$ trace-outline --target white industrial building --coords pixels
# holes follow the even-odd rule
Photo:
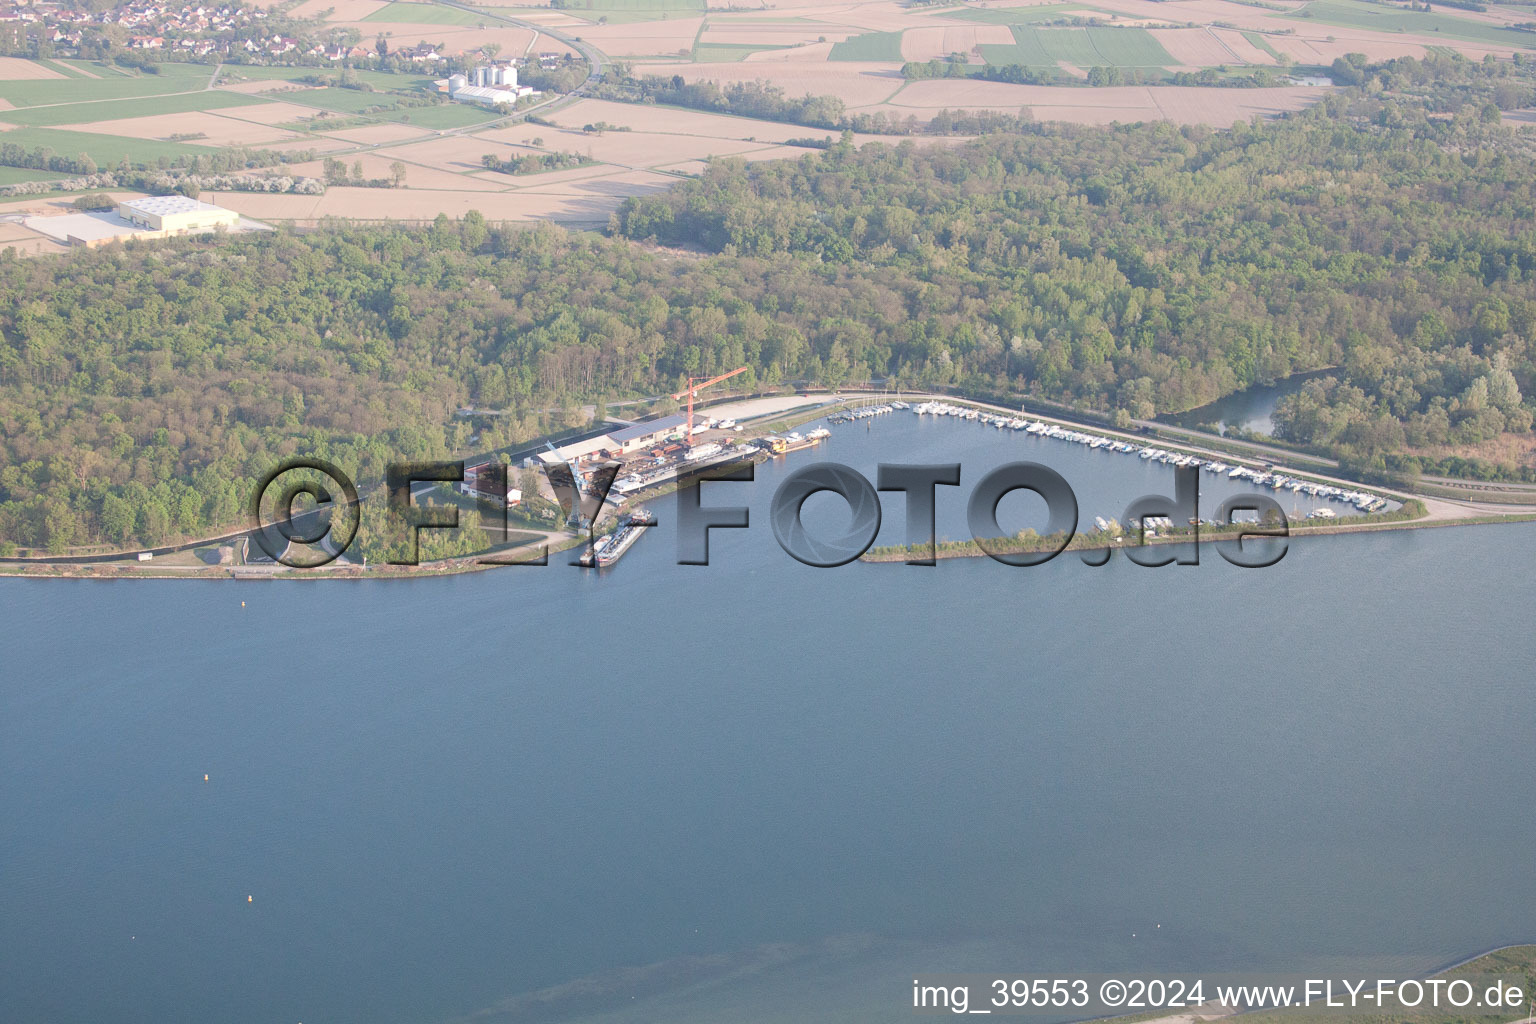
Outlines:
[[[28,217],[24,223],[28,228],[66,245],[92,247],[118,240],[146,240],[217,231],[268,230],[267,226],[254,222],[243,222],[238,212],[178,195],[119,200],[115,211],[76,212],[58,216]]]
[[[117,216],[136,226],[147,230],[175,234],[214,229],[221,226],[231,229],[239,224],[240,216],[237,212],[179,195],[171,195],[129,200],[118,203]]]
[[[502,87],[516,91],[518,87],[516,68],[510,64],[481,65],[473,69],[472,84],[478,87]]]
[[[487,106],[495,106],[500,103],[515,104],[520,97],[538,94],[531,87],[517,85],[517,69],[509,64],[475,66],[470,75],[454,74],[447,81],[447,90],[451,98],[458,102],[467,102]]]

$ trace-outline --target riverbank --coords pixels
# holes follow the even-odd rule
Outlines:
[[[1515,514],[1497,518],[1430,519],[1422,511],[1408,516],[1396,511],[1370,516],[1351,517],[1359,520],[1304,521],[1289,524],[1284,539],[1457,526],[1536,521],[1536,512]],[[1155,546],[1238,541],[1245,534],[1244,529],[1201,526],[1197,532],[1191,528],[1173,530],[1132,540],[1133,534],[1129,532],[1117,535],[1100,531],[1074,535],[1062,551],[1086,552],[1110,550],[1132,550]],[[874,563],[905,563],[908,559],[932,557],[939,559],[990,557],[974,540],[940,542],[932,551],[925,545],[909,545],[872,548],[861,557],[862,561]],[[1061,535],[1046,537],[1030,534],[1000,543],[996,548],[998,554],[1015,554],[1047,551],[1061,546]],[[1249,540],[1259,544],[1263,539],[1248,531]]]
[[[482,561],[489,553],[410,566],[333,564],[315,569],[291,569],[273,564],[237,565],[169,564],[137,560],[139,550],[77,558],[0,561],[0,577],[108,579],[406,579],[474,572],[497,567]],[[1171,452],[1277,472],[1316,483],[1365,489],[1413,508],[1407,516],[1397,511],[1332,520],[1308,520],[1289,523],[1291,538],[1399,529],[1523,522],[1536,519],[1536,510],[1410,494],[1322,473],[1313,467],[1299,469],[1235,455],[1221,438],[1209,438],[1210,444],[1179,443],[1159,438],[1158,445]],[[713,415],[742,420],[748,437],[785,431],[839,411],[900,400],[910,402],[937,401],[990,414],[1018,416],[1018,410],[988,402],[929,393],[901,394],[854,393],[845,395],[802,394],[749,398],[712,405]],[[1028,417],[1069,430],[1088,430],[1108,438],[1138,444],[1148,440],[1143,434],[1032,412]],[[1088,551],[1137,546],[1096,532],[1074,535],[1066,550]],[[986,554],[971,540],[940,544],[937,558],[981,557]],[[872,562],[903,562],[919,553],[903,547],[872,548],[862,559]],[[1176,530],[1165,536],[1144,538],[1141,542],[1149,545],[1187,543],[1194,539],[1189,530]],[[554,531],[547,536],[551,554],[583,544],[584,538],[569,533],[557,540]],[[180,543],[166,552],[182,553],[240,537],[226,532],[215,540]],[[1199,540],[1234,540],[1239,532],[1202,527]],[[1017,551],[1035,551],[1057,546],[1040,537],[1018,541]],[[675,483],[633,496],[631,501],[651,500],[675,490]],[[538,557],[535,545],[511,551],[529,559]]]

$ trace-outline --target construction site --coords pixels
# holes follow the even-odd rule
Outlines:
[[[769,457],[812,447],[830,434],[824,429],[783,435],[746,431],[735,417],[712,415],[695,408],[699,393],[746,371],[745,366],[714,377],[689,379],[686,389],[671,395],[673,400],[686,403],[686,411],[587,435],[558,446],[546,442],[544,451],[522,457],[520,467],[543,469],[541,489],[549,488],[548,498],[559,501],[570,525],[585,528],[595,519],[601,531],[609,517],[616,517],[620,533],[646,524],[622,517],[627,505],[651,492],[666,488],[688,473],[734,459]],[[577,500],[561,499],[559,481],[573,480]],[[616,560],[616,555],[604,559],[602,551],[588,551],[593,564],[601,566]],[[604,506],[595,510],[590,508],[594,492],[606,494]],[[476,480],[480,465],[466,468],[466,478]],[[635,537],[629,534],[617,554],[627,549]],[[518,501],[521,493],[508,491],[508,499]],[[584,517],[581,506],[589,506]]]

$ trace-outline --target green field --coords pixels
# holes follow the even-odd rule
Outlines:
[[[1280,53],[1270,44],[1262,33],[1247,31],[1243,31],[1242,34],[1247,41],[1254,46],[1266,52],[1278,61],[1283,60]]]
[[[989,24],[1027,24],[1088,13],[1102,13],[1084,3],[1066,3],[1016,8],[965,9],[958,11],[946,9],[936,13],[946,19],[953,18]]]
[[[472,27],[488,21],[484,16],[454,8],[431,4],[403,2],[392,2],[361,20],[368,22],[386,22],[468,26]]]
[[[902,61],[901,46],[902,32],[873,32],[855,36],[833,45],[828,59],[834,61]]]
[[[1333,25],[1428,35],[1437,34],[1456,39],[1506,46],[1517,49],[1536,49],[1536,34],[1503,28],[1490,24],[1433,12],[1402,11],[1371,3],[1353,2],[1349,0],[1314,0],[1303,9],[1286,17],[1308,20]]]
[[[43,128],[21,127],[3,133],[4,141],[20,145],[29,150],[40,147],[50,149],[57,154],[72,157],[84,152],[103,167],[117,163],[125,156],[132,162],[154,162],[160,157],[192,156],[210,153],[214,147]]]
[[[744,60],[750,53],[786,48],[781,46],[758,46],[750,44],[703,44],[695,46],[692,57],[693,61],[701,63],[730,62]]]
[[[984,45],[979,48],[987,63],[997,65],[1021,65],[1033,67],[1054,67],[1063,62],[1082,68],[1105,66],[1128,68],[1149,68],[1164,67],[1176,63],[1163,47],[1145,29],[1099,27],[1085,28],[1035,28],[1024,25],[1016,25],[1011,28],[1015,41],[1013,45]]]
[[[60,172],[56,172],[4,166],[0,166],[0,186],[24,182],[43,181],[50,181],[71,176]]]
[[[58,60],[50,59],[41,59],[36,62],[69,78],[86,78],[90,77],[78,68]]]
[[[1132,28],[1089,28],[1082,30],[1089,38],[1093,46],[1103,58],[1102,65],[1118,67],[1161,67],[1177,63],[1161,44],[1146,29]]]
[[[212,91],[201,91],[167,96],[34,107],[0,112],[0,120],[12,124],[40,127],[114,120],[118,119],[256,105],[268,102],[262,99],[241,94]]]
[[[160,74],[123,76],[77,62],[75,66],[90,66],[92,71],[103,76],[99,79],[80,78],[12,81],[0,81],[0,97],[17,107],[123,99],[199,90],[211,77],[213,69],[207,66],[166,64]]]

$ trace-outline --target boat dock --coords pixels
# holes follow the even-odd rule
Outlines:
[[[1274,470],[1265,470],[1202,459],[1191,455],[1032,419],[992,413],[938,401],[929,401],[916,404],[895,401],[887,404],[860,408],[830,419],[829,423],[849,422],[898,411],[909,411],[920,416],[951,417],[993,427],[1081,445],[1089,449],[1130,456],[1174,466],[1196,468],[1210,474],[1250,482],[1260,487],[1349,504],[1363,513],[1381,512],[1389,508],[1389,502],[1377,494],[1293,477]],[[1318,518],[1332,518],[1331,510],[1323,509],[1313,515]]]

